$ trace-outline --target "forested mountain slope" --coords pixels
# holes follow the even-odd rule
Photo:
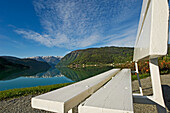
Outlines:
[[[103,47],[99,48],[92,48],[80,50],[73,51],[70,53],[64,56],[61,60],[57,66],[67,65],[76,64],[88,64],[86,65],[95,64],[101,64],[118,63],[122,63],[127,61],[131,61],[132,60],[133,52],[133,48],[125,47]]]

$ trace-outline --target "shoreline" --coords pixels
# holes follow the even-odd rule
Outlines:
[[[39,95],[53,90],[69,85],[75,82],[70,82],[72,83],[68,83],[56,84],[52,85],[38,86],[34,87],[22,88],[11,89],[2,91],[0,91],[0,101],[12,99],[14,98],[14,99],[18,97],[30,95]]]

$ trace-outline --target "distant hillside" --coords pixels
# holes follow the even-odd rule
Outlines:
[[[9,61],[4,58],[0,57],[0,69],[2,70],[11,69],[15,70],[13,69],[27,69],[30,67],[20,64],[13,63]]]
[[[62,57],[60,56],[38,56],[34,57],[29,57],[26,59],[34,59],[38,61],[41,61],[46,62],[51,65],[55,65],[59,63]]]
[[[57,66],[69,65],[74,64],[88,64],[86,65],[95,64],[101,64],[118,63],[122,63],[127,61],[131,61],[133,56],[133,48],[125,47],[103,47],[99,48],[92,48],[81,50],[79,50],[73,51],[62,58],[60,62],[59,62]]]
[[[35,74],[39,72],[47,71],[50,67],[50,65],[48,63],[44,62],[37,61],[32,59],[22,59],[14,57],[8,56],[0,56],[0,79],[7,79],[12,77],[15,78],[22,75],[22,76],[25,75],[29,75],[27,76]],[[16,73],[20,73],[22,74],[15,76],[17,75],[13,75]]]
[[[48,63],[44,62],[37,61],[33,59],[22,59],[10,56],[1,56],[1,58],[3,58],[10,62],[17,64],[26,65],[24,66],[29,66],[30,68],[34,68],[35,69],[39,67],[45,68],[45,69],[50,67],[50,65]]]

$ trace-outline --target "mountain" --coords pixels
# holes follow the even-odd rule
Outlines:
[[[117,47],[111,46],[113,47],[107,47],[95,48],[91,48],[80,50],[73,51],[63,57],[61,60],[57,65],[58,66],[62,66],[78,64],[92,65],[95,64],[102,64],[119,63],[123,63],[127,61],[132,61],[133,53],[133,48],[127,47]]]
[[[1,56],[1,58],[3,58],[10,62],[17,64],[19,64],[27,66],[30,68],[32,68],[36,69],[37,67],[48,68],[51,66],[48,64],[49,63],[33,60],[35,59],[21,59],[16,57],[8,56]]]
[[[27,76],[37,74],[35,73],[46,71],[50,68],[50,65],[48,63],[34,60],[35,59],[22,59],[10,56],[0,56],[0,79],[5,79],[14,78],[25,75]],[[21,74],[16,74],[16,73],[20,73]]]
[[[1,70],[10,69],[28,69],[29,67],[22,64],[13,63],[9,61],[4,58],[0,57],[0,68]]]
[[[37,56],[35,57],[29,57],[26,59],[34,59],[38,61],[46,62],[51,65],[55,65],[59,63],[62,57],[63,56]]]

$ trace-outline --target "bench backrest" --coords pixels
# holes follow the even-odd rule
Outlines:
[[[137,62],[140,60],[145,59],[149,59],[156,58],[160,56],[163,56],[167,54],[168,36],[169,31],[168,27],[169,11],[168,4],[168,0],[143,0],[143,3],[140,18],[137,35],[136,39],[136,43],[135,45],[133,61]]]
[[[169,18],[169,11],[168,0],[143,0],[142,11],[141,10],[140,20],[138,28],[138,32],[137,34],[135,47],[133,61],[135,61],[136,72],[138,73],[138,69],[137,62],[144,59],[149,59],[149,66],[151,78],[153,92],[153,96],[149,97],[146,97],[142,96],[139,98],[135,96],[134,97],[134,101],[138,100],[139,103],[147,104],[147,99],[152,100],[157,107],[158,113],[166,113],[165,105],[163,97],[161,84],[159,68],[158,63],[158,57],[163,56],[167,54],[168,37],[169,31],[169,26],[168,22]],[[140,80],[139,82],[139,86],[141,87]],[[138,75],[138,79],[139,81],[139,77]]]

